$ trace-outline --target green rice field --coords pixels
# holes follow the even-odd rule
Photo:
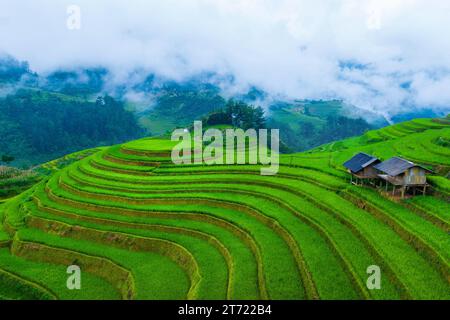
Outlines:
[[[0,299],[315,299],[450,299],[450,222],[449,189],[450,148],[443,142],[450,140],[450,121],[446,119],[417,119],[365,133],[361,136],[324,145],[306,152],[280,155],[280,170],[275,176],[261,176],[259,165],[174,165],[169,157],[174,141],[148,138],[78,154],[62,165],[52,161],[47,167],[51,174],[29,190],[0,204]],[[372,154],[383,160],[393,156],[400,156],[432,169],[428,194],[402,199],[394,198],[382,188],[352,185],[342,164],[359,151]],[[68,290],[66,267],[74,264],[81,267],[81,290]],[[381,288],[372,290],[367,287],[367,267],[378,265],[381,271]]]

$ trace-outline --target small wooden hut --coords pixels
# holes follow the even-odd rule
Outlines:
[[[386,182],[386,192],[388,189],[388,183],[393,186],[392,194],[395,194],[396,187],[400,187],[402,199],[405,193],[408,189],[412,189],[415,196],[416,188],[421,188],[424,195],[427,187],[426,174],[431,173],[432,171],[405,159],[398,157],[393,157],[374,166],[375,169],[379,172],[378,176]]]
[[[375,157],[362,152],[360,152],[347,161],[343,165],[351,175],[350,180],[351,183],[358,184],[358,179],[362,184],[366,180],[378,179],[378,171],[373,166],[381,162],[378,158]]]

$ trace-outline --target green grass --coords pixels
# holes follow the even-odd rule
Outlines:
[[[450,225],[450,214],[449,205],[448,201],[439,199],[439,198],[428,196],[420,196],[407,200],[407,202],[412,204],[426,211],[442,220],[446,223]]]
[[[12,272],[21,279],[25,279],[44,288],[48,291],[55,294],[61,299],[84,299],[119,299],[120,297],[117,291],[106,281],[89,273],[82,272],[81,282],[82,290],[69,290],[66,285],[68,275],[66,271],[67,266],[46,263],[42,263],[23,259],[10,254],[8,248],[0,249],[0,269],[6,270]],[[15,299],[36,299],[36,296],[24,295],[20,289],[12,288],[17,296],[11,297]],[[46,294],[40,294],[45,298]]]
[[[151,253],[147,253],[131,252],[127,250],[113,248],[109,246],[96,244],[89,241],[81,240],[74,241],[70,239],[53,235],[34,229],[26,229],[18,231],[18,236],[21,240],[34,242],[57,248],[61,248],[94,256],[107,258],[113,261],[119,261],[122,266],[132,271],[135,279],[137,293],[136,298],[141,299],[154,299],[158,297],[162,299],[175,298],[181,299],[185,297],[188,290],[188,279],[182,270],[173,262],[167,258]],[[87,283],[87,286],[93,286],[93,284]]]
[[[173,141],[162,139],[149,138],[146,138],[142,139],[126,143],[122,146],[126,149],[128,149],[140,151],[166,151],[170,152],[174,146],[175,146],[179,143],[177,141]]]
[[[189,188],[195,190],[212,190],[216,189],[222,191],[222,196],[225,192],[237,192],[239,189],[247,192],[258,192],[260,196],[265,195],[266,197],[275,195],[291,205],[302,209],[302,214],[317,222],[321,226],[325,226],[326,230],[331,233],[335,242],[345,250],[345,254],[349,256],[349,261],[356,265],[354,267],[358,272],[362,280],[365,276],[364,267],[375,260],[345,226],[341,224],[332,217],[323,211],[313,206],[307,201],[291,194],[285,191],[264,187],[257,186],[258,181],[256,178],[251,185],[227,184],[210,184],[198,181],[189,185]],[[315,262],[315,252],[320,246],[316,236],[311,232],[306,229],[300,233],[306,237],[299,240],[299,244],[304,247],[303,251],[311,263]],[[338,264],[335,260],[322,254],[322,268],[326,269],[330,267],[333,260],[335,264]],[[147,188],[148,192],[157,192],[162,189],[169,190],[175,189],[167,185],[165,186],[154,186],[151,191]],[[329,292],[329,284],[330,278],[323,281],[324,287],[322,297],[327,297],[327,290]],[[391,291],[386,290],[382,292],[382,296],[387,297],[397,297],[394,291],[391,287]],[[312,270],[320,270],[321,265],[317,262]],[[308,239],[313,242],[306,248]],[[324,243],[322,250],[326,252],[326,246]],[[386,287],[389,287],[389,282],[386,278]],[[284,185],[280,183],[281,186],[289,186],[288,182]],[[378,291],[373,293],[377,296]],[[180,189],[187,188],[180,186]],[[310,254],[308,250],[312,250]],[[280,182],[281,179],[276,179]]]
[[[114,232],[119,232],[130,236],[131,238],[136,237],[167,240],[173,243],[180,244],[191,252],[199,266],[200,272],[202,279],[199,286],[197,298],[204,299],[208,297],[213,297],[216,299],[225,298],[227,287],[227,267],[223,258],[220,253],[212,245],[212,244],[197,238],[178,233],[147,229],[138,229],[106,225],[102,224],[80,221],[75,222],[66,218],[56,218],[61,222],[101,231],[110,234]],[[95,240],[89,238],[89,234],[81,238],[94,242]],[[46,216],[46,218],[57,220],[53,217]],[[110,245],[115,246],[112,240]],[[161,280],[156,277],[155,281]],[[135,275],[139,275],[136,270]]]
[[[0,297],[18,299],[37,293],[30,289],[30,283],[63,299],[114,299],[124,297],[122,273],[127,272],[133,276],[127,285],[137,299],[262,299],[446,299],[450,296],[449,273],[450,244],[448,240],[449,221],[448,178],[450,148],[446,142],[450,138],[448,120],[417,119],[368,132],[363,135],[327,144],[306,152],[280,156],[280,167],[277,176],[260,176],[261,165],[173,165],[170,159],[171,148],[179,143],[157,138],[146,138],[111,147],[77,153],[47,164],[49,178],[16,197],[0,204],[0,240],[20,256],[11,255],[7,248],[0,249],[0,268],[19,276],[0,292]],[[393,201],[374,188],[352,186],[342,164],[360,150],[385,159],[397,155],[430,167],[436,172],[429,178],[434,194]],[[84,276],[85,292],[64,290],[66,262],[77,259],[89,270]],[[366,268],[377,264],[382,270],[382,290],[368,290]],[[42,250],[18,251],[14,249],[24,243],[37,246]],[[100,270],[98,261],[107,261],[108,272]],[[16,233],[11,238],[6,231]]]
[[[9,236],[4,229],[3,225],[4,217],[5,204],[4,203],[0,203],[0,242],[3,242],[9,240]]]
[[[165,220],[161,218],[154,217],[126,216],[103,213],[97,213],[85,210],[77,209],[54,203],[48,200],[42,202],[45,207],[38,209],[35,204],[30,204],[30,210],[32,210],[34,216],[42,217],[47,219],[58,220],[73,224],[79,224],[80,221],[93,221],[101,225],[100,227],[111,225],[148,230],[158,230],[163,227],[170,227],[166,230],[174,229],[176,232],[181,228],[186,229],[191,235],[196,231],[203,235],[214,237],[229,250],[232,257],[233,268],[232,277],[233,284],[239,283],[239,286],[233,286],[231,293],[231,297],[238,299],[243,299],[247,297],[259,298],[259,290],[257,284],[257,268],[255,258],[251,249],[247,244],[234,236],[233,230],[225,230],[217,225],[212,224],[199,220],[184,219],[180,217],[177,219]],[[65,215],[55,215],[53,210],[65,211]],[[46,210],[51,207],[50,214],[49,214]],[[63,219],[68,216],[71,220]]]
[[[446,178],[439,176],[432,176],[428,177],[428,179],[430,182],[437,190],[442,192],[449,196],[450,193],[450,182],[448,178]]]
[[[0,287],[0,296],[3,299],[28,300],[46,300],[53,299],[56,297],[43,288],[37,285],[23,279],[17,276],[2,269],[0,269],[0,281],[2,285]],[[5,249],[1,249],[0,251],[5,251]]]
[[[415,250],[406,242],[399,237],[391,228],[374,217],[355,207],[334,193],[328,192],[321,190],[314,186],[309,185],[305,190],[308,194],[316,197],[320,194],[321,201],[343,217],[367,236],[394,271],[400,274],[403,281],[412,295],[422,299],[445,298],[449,292],[449,286],[443,281],[438,273],[429,263],[429,262],[417,254]],[[404,270],[405,265],[414,265],[414,270]]]
[[[272,287],[271,283],[278,283],[282,282],[286,285],[282,289],[286,297],[298,297],[298,294],[302,294],[300,285],[297,275],[297,281],[292,281],[292,277],[295,277],[297,273],[293,259],[291,258],[287,247],[279,236],[267,227],[256,223],[255,219],[251,219],[246,225],[247,229],[248,227],[255,224],[266,231],[260,235],[269,239],[271,243],[263,242],[271,246],[262,252],[271,251],[271,256],[267,262],[268,268],[272,266],[280,272],[271,272],[267,275],[271,277],[267,278],[269,292],[274,298],[278,298],[280,288],[274,287],[270,293]],[[68,193],[61,189],[59,189],[54,192],[60,196],[82,202],[111,207],[135,209],[140,210],[147,210],[151,208],[155,210],[163,209],[163,211],[170,211],[176,210],[177,205],[172,205],[162,206],[152,205],[154,206],[132,204],[128,203],[122,204],[105,200],[88,199]],[[237,217],[241,218],[246,215],[241,212],[238,216],[235,211],[233,215],[225,216],[220,210],[221,218],[231,219]],[[278,261],[285,261],[283,266],[275,264],[276,260],[271,260],[278,256]],[[195,207],[191,211],[201,210],[201,208]],[[185,210],[189,210],[190,206],[184,205]],[[50,185],[53,189],[57,185]],[[53,179],[53,183],[57,182]],[[271,234],[274,236],[269,236]]]
[[[361,197],[377,207],[391,219],[395,219],[406,231],[417,236],[421,241],[429,245],[444,261],[449,262],[450,254],[450,242],[448,236],[448,234],[438,228],[430,222],[417,215],[413,214],[406,208],[394,202],[379,197],[378,193],[373,190],[353,187],[350,189],[353,194],[357,193]]]
[[[298,223],[297,219],[293,220],[292,217],[282,217],[285,219],[292,218],[289,220],[283,220],[278,216],[276,216],[277,220],[283,225],[287,225],[294,226],[296,230],[305,229],[301,234],[305,236],[298,239],[298,243],[304,243],[308,240],[314,239],[314,245],[310,245],[315,251],[319,245],[319,241],[314,236],[314,232],[311,230],[309,230],[302,225]],[[219,188],[222,192],[215,197],[210,193],[207,194],[206,197],[220,198],[221,200],[225,200],[232,202],[234,197],[232,196],[224,199],[225,191],[225,187],[232,188],[230,189],[235,190],[241,186],[233,185],[228,186],[226,185],[216,185],[216,188]],[[337,261],[332,259],[322,263],[324,269],[322,272],[319,264],[317,263],[313,269],[314,270],[318,270],[318,274],[322,275],[328,272],[323,272],[326,268],[330,268],[331,261],[334,261],[334,264],[338,265]],[[120,194],[123,196],[134,197],[134,194],[125,192],[121,193],[102,190],[102,192],[116,195]],[[330,279],[324,279],[321,281],[319,281],[318,286],[322,283],[327,289],[328,294],[330,294]],[[316,258],[314,254],[308,255],[308,261],[314,262]],[[210,189],[215,185],[202,184],[204,189]],[[249,203],[255,205],[259,203],[260,208],[263,202],[260,200],[255,201]],[[289,194],[281,194],[280,197],[287,201]],[[338,278],[347,278],[342,273],[340,276],[332,275]],[[97,190],[90,188],[83,188],[84,190],[88,190],[94,192]],[[340,297],[336,291],[335,296],[329,296],[329,298],[333,298]],[[186,195],[184,192],[181,196],[185,197],[188,196],[194,196],[190,194]],[[239,195],[239,200],[245,199],[243,195]],[[251,190],[255,190],[255,186],[253,186],[248,189]],[[342,287],[342,285],[338,282],[336,287]],[[275,191],[271,190],[270,194],[278,193]],[[336,265],[335,269],[336,273],[339,269]],[[322,295],[325,297],[328,295],[324,292]],[[348,297],[350,296],[348,292],[344,294]],[[278,208],[278,209],[279,214],[283,211]],[[149,198],[148,194],[144,198]],[[158,197],[163,197],[163,195],[158,195]],[[359,268],[360,271],[363,271],[364,269]],[[169,195],[172,196],[177,197],[177,195]],[[248,200],[245,203],[249,204]],[[139,197],[143,197],[141,194]],[[306,248],[307,251],[310,248]],[[294,199],[296,198],[290,197]],[[325,247],[327,246],[323,245]]]

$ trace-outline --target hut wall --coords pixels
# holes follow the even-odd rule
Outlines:
[[[405,171],[404,178],[404,183],[407,185],[417,185],[426,184],[426,178],[425,171],[423,168],[417,167],[413,167]]]
[[[372,178],[376,178],[377,176],[377,171],[373,166],[369,166],[365,168],[364,168],[362,172],[365,177]]]

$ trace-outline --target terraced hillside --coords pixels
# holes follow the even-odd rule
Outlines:
[[[450,299],[450,219],[448,178],[450,129],[448,120],[420,119],[367,133],[363,136],[325,145],[310,152],[281,156],[281,166],[277,176],[260,176],[260,167],[255,165],[175,166],[170,161],[171,141],[144,139],[103,149],[59,169],[32,189],[0,205],[0,217],[4,224],[0,232],[0,297],[16,299],[277,299]],[[430,178],[434,194],[399,201],[374,188],[350,185],[341,164],[359,150],[384,158],[399,155],[432,167],[438,175]],[[71,264],[80,265],[82,272],[82,290],[66,289],[66,267]],[[381,266],[381,290],[368,290],[366,268],[371,265]]]

